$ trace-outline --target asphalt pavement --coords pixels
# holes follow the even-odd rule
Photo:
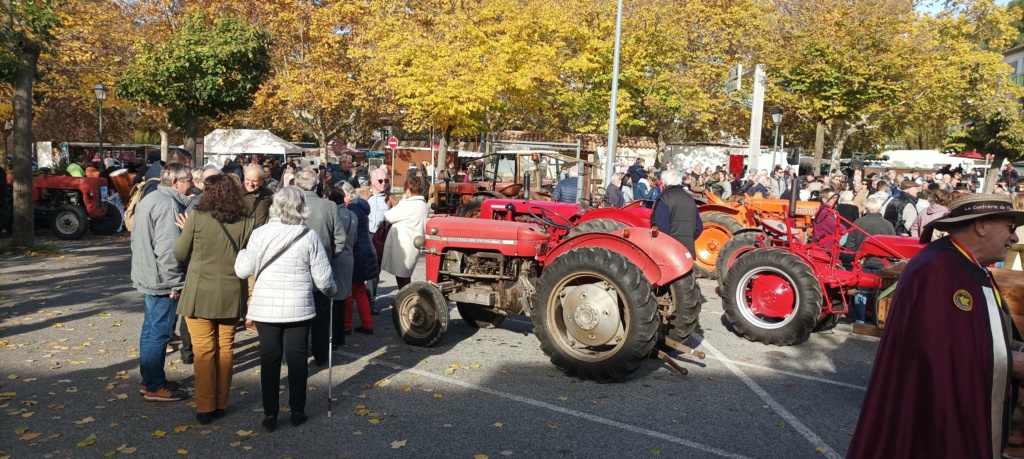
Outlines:
[[[704,361],[683,360],[690,375],[680,375],[659,360],[649,360],[626,383],[604,384],[576,380],[554,368],[539,348],[529,317],[511,317],[497,329],[470,329],[453,309],[447,336],[433,349],[405,345],[394,330],[389,310],[374,318],[375,335],[350,335],[334,357],[333,371],[310,365],[308,423],[293,429],[284,412],[274,433],[263,433],[256,334],[245,330],[236,336],[235,373],[228,416],[204,427],[195,422],[195,402],[147,403],[140,397],[137,352],[143,307],[142,296],[131,288],[129,244],[125,236],[96,237],[91,234],[76,242],[50,241],[64,248],[61,255],[44,258],[0,257],[0,457],[169,457],[502,458],[618,458],[669,457],[798,458],[843,456],[850,443],[878,340],[851,334],[847,324],[792,347],[767,346],[740,338],[727,327],[713,281],[700,281],[706,300],[701,317],[704,334],[692,336],[689,343],[708,354]],[[194,371],[175,353],[168,356],[167,375],[191,389]],[[388,304],[395,286],[393,277],[383,274],[379,304]],[[328,418],[328,388],[335,398]],[[287,402],[282,380],[282,406]]]

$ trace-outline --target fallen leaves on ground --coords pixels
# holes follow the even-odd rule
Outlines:
[[[405,447],[407,443],[407,440],[402,440],[400,441],[394,441],[390,444],[392,449],[397,449]]]
[[[97,438],[95,434],[90,434],[87,438],[77,443],[77,445],[79,448],[92,445],[95,443],[96,439]]]
[[[166,432],[161,430],[156,430],[150,435],[156,438],[163,438],[166,436]]]
[[[32,440],[40,436],[42,434],[37,432],[32,432],[34,433],[25,433],[19,437],[19,440],[28,441],[28,440]]]
[[[495,422],[493,425],[496,427],[500,428],[503,427],[504,424],[501,422]]]

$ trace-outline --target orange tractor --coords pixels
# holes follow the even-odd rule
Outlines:
[[[697,206],[705,229],[695,243],[695,260],[694,269],[698,276],[713,279],[722,278],[731,262],[743,249],[754,246],[756,235],[761,234],[761,219],[783,219],[790,200],[749,197],[737,202],[728,202],[709,192],[704,192],[708,203]],[[820,205],[818,202],[798,201],[793,222],[800,231],[809,231],[814,216]]]

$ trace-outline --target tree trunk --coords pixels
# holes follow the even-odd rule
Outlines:
[[[814,176],[820,175],[820,168],[824,153],[825,130],[825,126],[823,122],[818,122],[816,126],[814,150],[814,158],[812,164],[812,170],[811,174]]]
[[[185,120],[184,145],[185,149],[195,158],[196,152],[196,141],[198,126],[198,115],[194,113],[188,113]],[[201,160],[201,158],[196,158],[197,160]]]
[[[669,166],[665,159],[666,144],[663,132],[659,130],[656,135],[656,148],[655,167],[663,169]],[[678,165],[672,164],[672,168],[678,169]],[[613,165],[614,163],[614,157],[613,159]]]
[[[161,160],[166,161],[168,153],[169,145],[169,133],[166,127],[159,127],[158,129],[160,136],[160,144]]]
[[[998,180],[1002,170],[1000,166],[1004,160],[1006,156],[996,153],[998,154],[993,154],[993,160],[990,164],[985,176],[984,185],[982,192],[985,193],[993,193],[995,184]]]
[[[840,138],[836,139],[833,153],[831,158],[830,165],[830,173],[840,171],[840,160],[843,148],[848,138],[847,136],[842,136],[841,134]]]
[[[13,203],[14,213],[12,246],[30,247],[34,245],[34,205],[32,195],[33,177],[31,167],[33,152],[32,122],[33,116],[33,87],[37,69],[38,60],[41,50],[38,44],[24,39],[14,46],[18,63],[15,72],[13,103],[14,128],[13,133],[14,158],[13,165]]]
[[[434,167],[447,167],[447,148],[453,128],[451,127],[444,127],[441,132],[441,138],[439,145],[437,156],[437,163]],[[429,140],[433,143],[433,138]]]

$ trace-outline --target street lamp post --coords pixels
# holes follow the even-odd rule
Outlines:
[[[103,118],[102,109],[103,103],[107,97],[108,92],[106,87],[101,81],[94,86],[93,90],[98,103],[99,136],[99,145],[98,156],[100,161],[103,162]]]
[[[771,115],[774,125],[774,138],[773,161],[772,170],[777,164],[778,143],[779,133],[779,127],[782,120],[782,116],[783,112],[781,108],[776,107],[771,110]]]

